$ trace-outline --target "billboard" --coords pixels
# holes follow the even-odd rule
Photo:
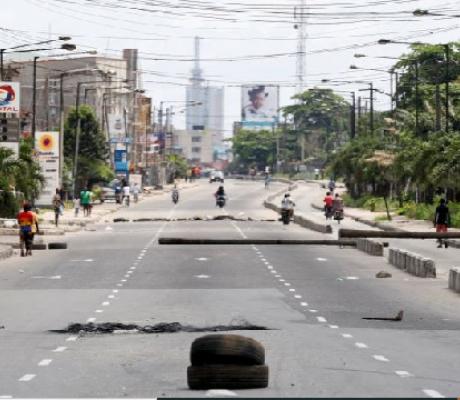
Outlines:
[[[42,205],[51,205],[56,189],[59,188],[59,132],[36,132],[36,136],[35,149],[42,172],[45,178],[45,183],[40,194],[37,204]]]
[[[7,113],[20,114],[20,84],[17,82],[0,82],[0,113]]]
[[[241,119],[244,125],[252,126],[272,124],[278,121],[279,97],[279,86],[273,86],[259,85],[255,84],[242,86],[242,100]]]
[[[111,143],[118,142],[124,142],[126,138],[126,131],[125,120],[122,114],[108,114],[108,134]]]

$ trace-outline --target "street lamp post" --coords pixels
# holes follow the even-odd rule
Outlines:
[[[450,54],[450,50],[448,42],[447,44],[437,44],[437,46],[443,47],[445,55],[446,60],[445,71],[445,131],[449,133],[449,89],[450,91],[449,84],[449,72]],[[398,41],[386,39],[381,39],[377,42],[382,45],[391,44],[419,45],[431,45],[428,43],[416,42],[412,42]],[[416,10],[415,14],[421,10]],[[423,15],[428,15],[424,13]]]

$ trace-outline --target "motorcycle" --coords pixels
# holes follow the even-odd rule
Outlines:
[[[178,191],[173,191],[172,194],[172,200],[174,204],[177,204],[179,200],[179,195]]]
[[[338,224],[340,224],[340,221],[344,219],[344,215],[343,210],[335,210],[334,213],[334,220],[338,221]]]
[[[281,212],[281,219],[284,225],[288,225],[290,223],[291,215],[291,210],[287,209],[282,209]]]
[[[218,196],[216,199],[216,205],[221,208],[223,208],[225,206],[226,202],[225,196]]]

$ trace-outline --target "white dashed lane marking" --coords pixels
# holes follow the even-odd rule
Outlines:
[[[102,303],[102,306],[109,306],[110,304],[110,302],[106,301]]]
[[[303,307],[307,307],[308,305],[308,303],[306,302],[302,302],[299,304]]]
[[[355,345],[357,347],[362,349],[367,348],[369,347],[365,344],[360,342],[356,342]]]
[[[315,259],[318,261],[323,262],[328,261],[326,260],[328,259],[319,257]]]
[[[77,340],[79,338],[76,336],[70,336],[72,337],[68,337],[66,340],[66,341],[71,342],[73,342]]]
[[[323,316],[318,316],[317,318],[318,322],[322,323],[326,323],[327,322],[326,318],[322,317]]]
[[[428,389],[424,389],[423,392],[428,396],[432,398],[446,398],[442,394],[435,390]]]
[[[412,377],[413,375],[407,371],[395,371],[395,373],[399,376],[403,378]]]
[[[91,317],[87,319],[87,323],[92,323],[96,321],[96,318],[95,317]]]
[[[68,347],[61,346],[51,351],[56,353],[59,352],[64,352],[67,348]]]
[[[333,329],[337,329],[340,328],[336,325],[329,325],[329,328]]]
[[[17,381],[22,382],[28,382],[34,379],[37,376],[34,374],[27,374],[23,376]]]
[[[97,309],[99,310],[95,310],[96,313],[103,313],[103,310]]]
[[[341,335],[343,336],[341,337],[348,339],[352,338],[354,337],[350,334],[345,333]]]
[[[385,362],[389,362],[389,358],[388,360],[385,356],[381,355],[373,355],[373,358],[378,361]]]
[[[53,360],[51,359],[45,359],[41,360],[38,364],[38,366],[44,367],[42,366],[49,366],[51,364]]]

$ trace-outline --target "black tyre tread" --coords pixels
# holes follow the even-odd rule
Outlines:
[[[225,364],[248,365],[265,365],[265,350],[263,346],[254,339],[238,335],[227,334],[223,335],[215,334],[210,334],[197,339],[192,343],[190,355],[192,365],[195,366],[210,364]]]
[[[233,365],[207,365],[205,366],[189,366],[187,372],[187,376],[189,388],[193,390],[226,389],[246,389],[267,388],[269,380],[269,371],[268,366],[264,365],[247,366]]]
[[[53,242],[55,243],[50,243],[48,244],[48,248],[49,250],[60,249],[67,249],[67,243],[63,242]]]

